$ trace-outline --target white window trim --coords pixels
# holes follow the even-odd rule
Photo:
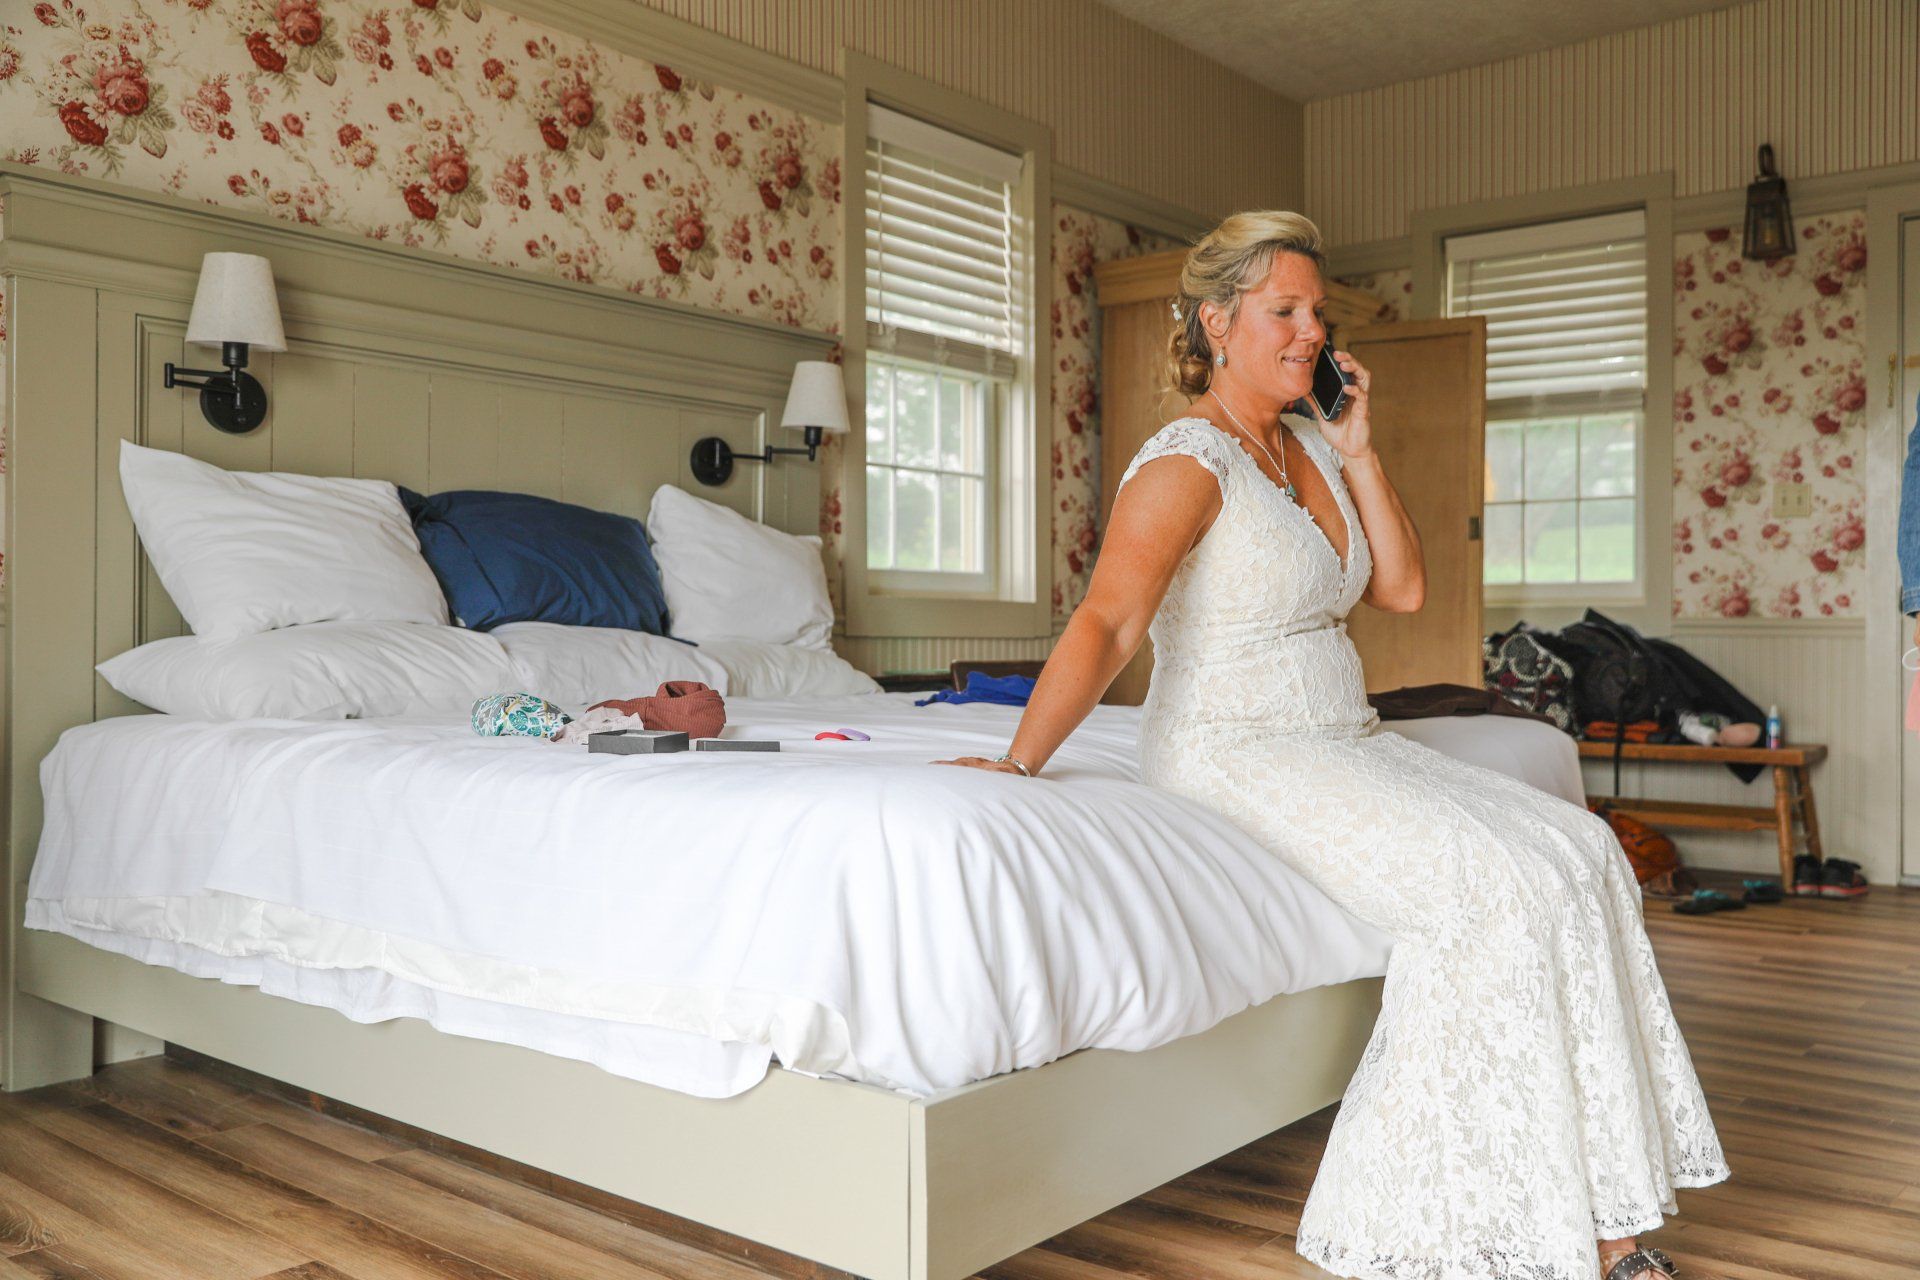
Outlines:
[[[991,495],[998,513],[994,593],[927,591],[866,565],[866,439],[862,425],[846,435],[841,483],[844,591],[849,636],[1050,637],[1052,550],[1048,539],[1051,492],[1049,396],[1052,361],[1050,323],[1051,133],[1042,125],[990,106],[847,49],[844,55],[846,99],[843,134],[843,283],[844,348],[849,390],[859,398],[853,421],[863,425],[868,336],[865,314],[865,163],[870,106],[964,135],[1019,163],[1014,199],[1017,237],[1018,325],[1022,355],[999,412],[999,436],[993,468],[998,490]]]
[[[1667,172],[1539,193],[1415,211],[1411,214],[1412,318],[1440,318],[1444,312],[1447,240],[1473,233],[1636,208],[1644,210],[1649,308],[1647,320],[1648,358],[1642,444],[1637,481],[1641,496],[1640,589],[1632,594],[1607,592],[1596,586],[1565,594],[1542,583],[1516,592],[1510,585],[1483,589],[1485,631],[1505,627],[1522,618],[1548,627],[1577,619],[1584,605],[1598,606],[1647,635],[1666,636],[1672,632],[1672,412],[1674,363],[1672,359],[1673,173]]]

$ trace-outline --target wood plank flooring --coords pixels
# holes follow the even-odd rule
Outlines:
[[[745,1280],[774,1275],[822,1280],[836,1273],[416,1132],[351,1124],[323,1099],[298,1100],[188,1054],[109,1067],[89,1080],[0,1098],[0,1280],[600,1280]],[[1720,1187],[1680,1193],[1681,1215],[1652,1238],[1674,1256],[1691,1280],[1920,1280],[1920,891],[1878,888],[1864,902],[1794,901],[1702,918],[1679,917],[1654,901],[1647,917],[1671,992],[1736,1174]],[[1102,1280],[1209,1277],[1250,1280],[1324,1276],[1292,1253],[1293,1234],[1333,1113],[1329,1108],[983,1272],[991,1280]]]

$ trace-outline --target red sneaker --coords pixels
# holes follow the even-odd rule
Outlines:
[[[1857,862],[1831,858],[1824,861],[1818,893],[1821,897],[1850,898],[1864,896],[1869,890],[1868,882],[1860,873]]]

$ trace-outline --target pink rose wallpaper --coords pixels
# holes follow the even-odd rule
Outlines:
[[[1377,323],[1391,323],[1409,318],[1412,286],[1412,269],[1391,269],[1382,271],[1338,277],[1339,282],[1371,294],[1380,300],[1380,306],[1372,319]]]
[[[337,0],[41,0],[0,31],[0,108],[10,123],[0,156],[507,266],[808,328],[838,331],[839,129],[523,21],[475,0],[416,0],[400,6]]]
[[[1689,618],[1857,617],[1864,578],[1864,320],[1866,251],[1864,213],[1851,212],[1800,219],[1797,254],[1769,263],[1741,259],[1737,227],[1676,236],[1675,259],[1673,614]],[[1800,481],[1812,486],[1813,515],[1783,520],[1772,515],[1773,484]]]
[[[1098,306],[1092,272],[1096,263],[1182,247],[1180,241],[1144,233],[1123,223],[1056,205],[1052,241],[1052,334],[1054,369],[1052,374],[1053,564],[1053,617],[1061,625],[1085,595],[1098,536],[1099,492],[1099,357]]]

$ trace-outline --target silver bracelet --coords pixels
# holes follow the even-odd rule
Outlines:
[[[1009,752],[1005,752],[995,758],[994,763],[1010,763],[1025,777],[1031,778],[1033,774],[1026,764],[1015,757]]]

